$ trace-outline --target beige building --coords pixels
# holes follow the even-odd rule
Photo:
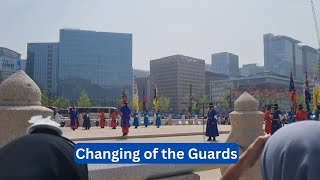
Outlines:
[[[205,82],[205,61],[203,60],[181,55],[175,55],[166,57],[150,61],[150,75],[153,85],[152,90],[156,84],[158,91],[158,97],[163,96],[169,97],[171,102],[170,106],[168,111],[175,112],[182,112],[187,111],[190,104],[190,100],[189,96],[190,92],[190,85],[192,86],[191,90],[192,94],[204,90]]]

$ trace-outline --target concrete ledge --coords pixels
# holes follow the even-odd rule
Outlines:
[[[166,177],[155,179],[149,179],[152,180],[200,180],[200,176],[198,174],[190,173],[188,174],[178,175],[176,176]]]
[[[99,180],[103,179],[114,180],[123,180],[127,179],[138,180],[147,180],[152,179],[167,178],[186,174],[190,174],[194,172],[204,171],[208,170],[221,168],[230,166],[228,165],[219,165],[215,164],[209,165],[191,165],[193,164],[183,165],[172,164],[166,165],[122,165],[88,164],[89,172],[89,180]]]
[[[97,137],[79,138],[72,138],[69,140],[76,141],[84,141],[101,140],[107,140],[120,139],[124,139],[147,138],[164,137],[170,137],[185,136],[189,136],[202,135],[205,133],[201,132],[192,132],[188,133],[171,133],[153,134],[146,134],[134,135],[130,136],[130,135],[125,137],[121,136],[113,136]],[[228,134],[231,132],[229,131],[219,131],[219,134]]]

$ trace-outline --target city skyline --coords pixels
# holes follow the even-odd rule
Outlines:
[[[27,42],[57,42],[59,29],[68,28],[108,32],[133,33],[133,68],[138,69],[149,70],[149,60],[176,54],[180,54],[203,59],[209,64],[211,60],[211,54],[219,52],[229,52],[239,55],[240,68],[243,64],[256,63],[263,65],[263,34],[270,33],[289,36],[299,40],[308,45],[317,49],[317,43],[310,3],[306,1],[294,1],[284,0],[280,2],[275,0],[263,1],[246,0],[241,2],[235,1],[205,1],[198,2],[185,0],[149,2],[144,0],[138,1],[96,1],[92,2],[78,1],[48,1],[44,2],[31,0],[27,2],[3,2],[0,8],[0,15],[10,14],[10,21],[4,21],[0,32],[2,36],[2,42],[1,46],[10,48],[22,54],[26,59]],[[320,2],[315,2],[316,11],[320,9]],[[9,13],[13,11],[20,12],[13,14]]]

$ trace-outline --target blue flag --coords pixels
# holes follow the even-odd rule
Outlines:
[[[311,111],[310,110],[310,106],[309,103],[311,100],[311,95],[308,81],[307,72],[306,70],[305,72],[306,76],[305,87],[305,101],[307,112]]]

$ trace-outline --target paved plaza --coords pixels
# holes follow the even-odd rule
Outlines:
[[[155,126],[149,126],[147,127],[141,126],[136,129],[134,127],[130,127],[129,132],[129,136],[125,138],[141,136],[148,137],[148,136],[152,137],[156,137],[161,135],[164,136],[195,135],[199,135],[203,134],[203,125],[173,125],[171,126],[162,126],[158,128]],[[121,127],[117,127],[117,129],[112,129],[108,127],[103,128],[97,127],[93,127],[89,130],[83,130],[82,127],[74,131],[69,128],[71,127],[63,127],[63,136],[64,136],[75,141],[87,140],[91,140],[102,139],[102,140],[122,137]],[[219,125],[218,128],[220,133],[224,134],[229,132],[231,129],[231,125]]]

